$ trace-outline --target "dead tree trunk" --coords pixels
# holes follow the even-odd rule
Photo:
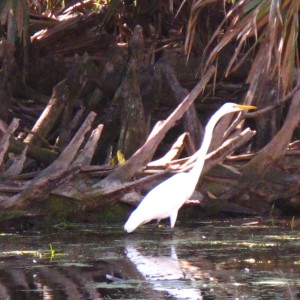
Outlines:
[[[121,129],[118,148],[124,154],[126,158],[130,157],[142,144],[145,140],[147,132],[147,129],[143,103],[140,90],[138,74],[141,72],[140,67],[142,62],[141,60],[143,55],[144,47],[142,28],[138,25],[137,25],[134,30],[132,39],[129,46],[130,56],[126,74],[120,87],[116,94],[121,107]]]
[[[283,157],[291,140],[293,134],[295,129],[299,125],[300,119],[300,89],[294,96],[292,100],[286,120],[282,127],[272,140],[250,161],[243,169],[244,176],[246,180],[251,182],[263,177],[270,167],[276,165]]]
[[[73,110],[74,102],[75,102],[80,91],[83,70],[82,65],[82,60],[78,59],[73,66],[65,78],[55,86],[50,100],[48,104],[34,126],[31,133],[25,138],[25,143],[30,144],[41,144],[41,141],[46,139],[51,130],[59,123],[61,123],[60,142],[60,146],[66,146],[70,139],[69,135],[71,120],[71,115],[70,110]]]

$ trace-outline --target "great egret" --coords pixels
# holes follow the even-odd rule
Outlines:
[[[211,118],[206,126],[203,141],[201,147],[198,152],[198,157],[193,167],[189,172],[177,173],[164,181],[152,189],[145,197],[136,209],[132,213],[124,226],[125,231],[129,233],[135,230],[139,226],[149,222],[154,219],[158,219],[159,220],[170,217],[170,225],[173,229],[177,218],[178,211],[181,207],[191,196],[194,191],[200,176],[205,161],[205,157],[212,139],[213,129],[221,117],[229,113],[245,110],[255,109],[255,106],[243,105],[232,103],[225,103]]]

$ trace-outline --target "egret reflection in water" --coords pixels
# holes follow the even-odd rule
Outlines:
[[[185,271],[181,268],[180,261],[176,254],[176,249],[172,244],[170,253],[171,252],[169,256],[155,255],[156,256],[148,255],[146,256],[139,252],[134,245],[126,245],[126,255],[145,279],[151,284],[156,291],[164,292],[177,299],[189,299],[198,300],[203,299],[200,289],[193,287],[191,278],[186,278],[189,277]]]

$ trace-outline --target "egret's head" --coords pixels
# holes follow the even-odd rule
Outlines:
[[[221,107],[222,111],[229,113],[229,112],[233,112],[247,110],[252,110],[257,108],[257,107],[250,105],[244,105],[233,103],[226,103]]]

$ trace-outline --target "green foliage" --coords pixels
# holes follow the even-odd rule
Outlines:
[[[291,226],[291,230],[294,231],[295,227],[295,216],[293,216],[291,221],[291,225],[289,226]]]
[[[121,165],[125,163],[126,161],[124,154],[119,150],[117,152],[117,157],[118,165]]]
[[[121,165],[125,163],[126,161],[124,154],[120,151],[122,150],[118,150],[115,156],[111,159],[110,164],[114,166],[117,165]]]
[[[49,244],[50,252],[50,260],[52,260],[55,256],[55,252],[54,248],[53,248],[51,243]]]

